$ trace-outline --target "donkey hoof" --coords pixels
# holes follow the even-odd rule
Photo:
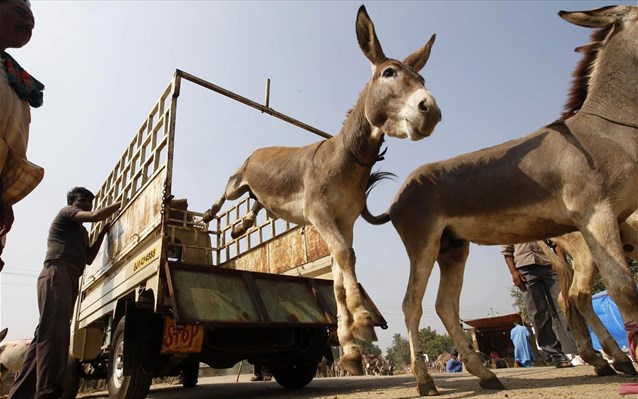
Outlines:
[[[494,375],[480,380],[479,384],[483,389],[494,390],[503,390],[507,389],[505,387],[498,378]]]
[[[627,375],[635,376],[638,375],[638,374],[631,361],[624,362],[620,361],[614,361],[612,364],[613,368],[617,371],[623,373]]]
[[[595,367],[595,373],[599,376],[610,376],[617,375],[616,371],[608,364],[604,365]]]
[[[342,358],[341,363],[343,368],[352,375],[356,376],[364,374],[361,355],[347,354]]]
[[[246,233],[246,228],[244,228],[244,226],[240,224],[239,224],[233,228],[231,232],[231,237],[234,239],[240,237]]]
[[[430,380],[424,383],[418,383],[417,385],[417,389],[419,396],[435,396],[439,395],[439,393],[434,384],[433,380],[431,378]]]

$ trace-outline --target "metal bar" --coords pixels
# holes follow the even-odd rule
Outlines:
[[[270,80],[268,77],[266,85],[265,100],[265,105],[267,108],[271,108],[269,107],[270,93]]]
[[[235,93],[216,85],[188,73],[178,69],[176,71],[176,75],[194,83],[209,89],[259,110],[272,116],[292,124],[306,130],[319,136],[327,139],[333,136],[318,129],[304,123],[286,115],[276,111],[269,107],[260,104]]]

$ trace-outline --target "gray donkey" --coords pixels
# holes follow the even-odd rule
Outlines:
[[[372,224],[381,224],[391,220],[405,246],[410,262],[410,275],[403,306],[410,344],[412,369],[416,377],[420,396],[439,394],[424,362],[418,336],[424,294],[435,260],[440,264],[441,276],[435,309],[463,357],[467,370],[479,377],[482,388],[503,389],[503,385],[493,373],[484,367],[479,356],[470,347],[459,324],[459,300],[470,242],[492,244],[527,242],[579,231],[587,245],[609,291],[620,310],[628,330],[638,325],[638,291],[626,263],[620,239],[619,224],[638,208],[638,35],[638,6],[611,6],[589,11],[558,13],[562,18],[574,24],[598,29],[593,33],[591,43],[578,49],[584,56],[574,73],[574,81],[563,118],[527,136],[489,148],[419,167],[409,175],[385,214],[374,217],[364,210],[363,217]]]

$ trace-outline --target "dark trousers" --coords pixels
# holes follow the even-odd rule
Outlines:
[[[56,264],[52,261],[46,263],[38,279],[37,287],[40,318],[39,323],[35,330],[33,339],[26,354],[18,377],[10,391],[9,399],[40,399],[59,398],[62,394],[64,375],[67,365],[70,340],[70,322],[78,290],[79,273],[67,265],[61,264]]]
[[[564,353],[560,342],[553,328],[553,323],[552,312],[555,308],[559,321],[563,328],[567,328],[566,318],[556,302],[560,290],[558,278],[556,274],[549,265],[530,265],[521,267],[517,270],[525,277],[527,290],[523,292],[523,298],[525,301],[529,316],[533,324],[536,335],[538,345],[543,351],[551,357],[553,363],[556,364],[567,360]]]

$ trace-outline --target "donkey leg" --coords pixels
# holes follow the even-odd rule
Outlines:
[[[630,270],[627,266],[621,244],[618,225],[613,214],[605,207],[600,205],[595,208],[595,212],[591,214],[586,225],[580,230],[590,250],[610,295],[617,305],[623,318],[626,327],[638,324],[638,291]]]
[[[364,305],[363,298],[356,276],[355,269],[356,257],[352,245],[353,238],[352,233],[354,220],[351,224],[344,223],[338,226],[326,212],[323,218],[312,218],[317,222],[313,223],[320,232],[327,244],[334,259],[336,264],[343,276],[343,285],[345,289],[346,297],[346,304],[348,311],[352,314],[353,320],[350,329],[355,338],[369,342],[376,341],[377,337],[374,328],[374,324],[371,315]]]
[[[419,336],[419,324],[423,313],[422,303],[430,276],[439,247],[439,240],[426,237],[422,242],[421,239],[411,242],[402,235],[402,239],[407,250],[410,261],[410,271],[408,283],[402,306],[409,340],[412,372],[417,380],[417,390],[420,396],[434,396],[439,394],[432,378],[428,372]],[[423,242],[425,243],[423,248],[416,247]]]
[[[237,238],[241,236],[246,233],[248,229],[255,225],[256,217],[260,210],[263,209],[263,205],[259,202],[255,201],[250,211],[234,226],[231,232],[231,238]]]
[[[355,343],[353,335],[350,329],[352,322],[352,317],[346,305],[346,292],[343,283],[343,276],[340,268],[333,268],[333,283],[334,291],[337,307],[337,333],[339,338],[339,342],[345,352],[341,360],[342,365],[351,375],[363,375],[362,356],[360,349]]]
[[[218,200],[214,202],[210,209],[205,212],[202,221],[207,223],[211,221],[218,213],[226,200],[235,200],[245,193],[250,191],[248,183],[243,180],[243,178],[250,156],[239,169],[231,176],[229,178],[225,188],[224,193]]]
[[[603,326],[591,307],[591,292],[594,276],[597,270],[589,249],[580,233],[574,232],[552,239],[560,247],[572,256],[574,266],[573,268],[542,243],[541,246],[556,268],[560,281],[560,295],[558,301],[565,314],[580,355],[583,360],[594,367],[597,375],[615,375],[616,373],[606,360],[599,355],[594,349],[587,325],[589,323],[603,343],[605,336],[609,336],[607,329]],[[589,304],[589,311],[586,305]]]
[[[614,359],[612,364],[613,368],[620,372],[630,375],[638,375],[629,356],[620,349],[616,341],[612,336],[596,314],[593,309],[591,298],[591,288],[593,285],[593,280],[597,269],[589,250],[584,244],[584,240],[581,239],[582,244],[578,252],[578,256],[574,258],[577,277],[572,285],[575,304],[588,322],[598,338],[605,353]],[[626,255],[635,258],[638,244],[638,234],[630,223],[621,223],[619,226],[622,245]],[[637,214],[633,214],[626,222],[632,222]],[[609,367],[607,362],[599,356],[595,356],[604,362]],[[600,374],[596,368],[597,375],[611,375],[609,374]],[[582,262],[580,258],[585,258]]]
[[[631,375],[636,375],[636,371],[627,355],[621,350],[616,342],[593,309],[592,300],[591,288],[596,270],[593,260],[590,264],[585,264],[578,262],[575,263],[576,274],[570,290],[570,300],[582,315],[595,333],[599,340],[604,351],[614,359],[612,365],[615,370]],[[615,375],[616,373],[609,365],[606,360],[594,352],[593,356],[588,354],[588,357],[581,355],[585,361],[595,367],[596,374],[600,376]],[[590,347],[588,350],[594,351],[588,331],[585,329]],[[588,253],[589,251],[585,249],[581,253]],[[582,268],[587,269],[578,271]]]
[[[210,209],[207,210],[204,214],[202,218],[202,221],[206,223],[210,222],[217,214],[223,205],[226,199],[226,195],[222,195],[218,200],[214,202]]]
[[[450,335],[458,350],[468,371],[480,379],[479,385],[485,389],[494,389],[501,390],[505,388],[495,374],[485,367],[482,359],[471,347],[464,334],[461,327],[459,313],[459,304],[464,275],[465,264],[469,253],[469,242],[464,242],[462,246],[454,248],[450,247],[444,252],[440,253],[437,259],[440,267],[441,275],[436,302],[436,311]]]

